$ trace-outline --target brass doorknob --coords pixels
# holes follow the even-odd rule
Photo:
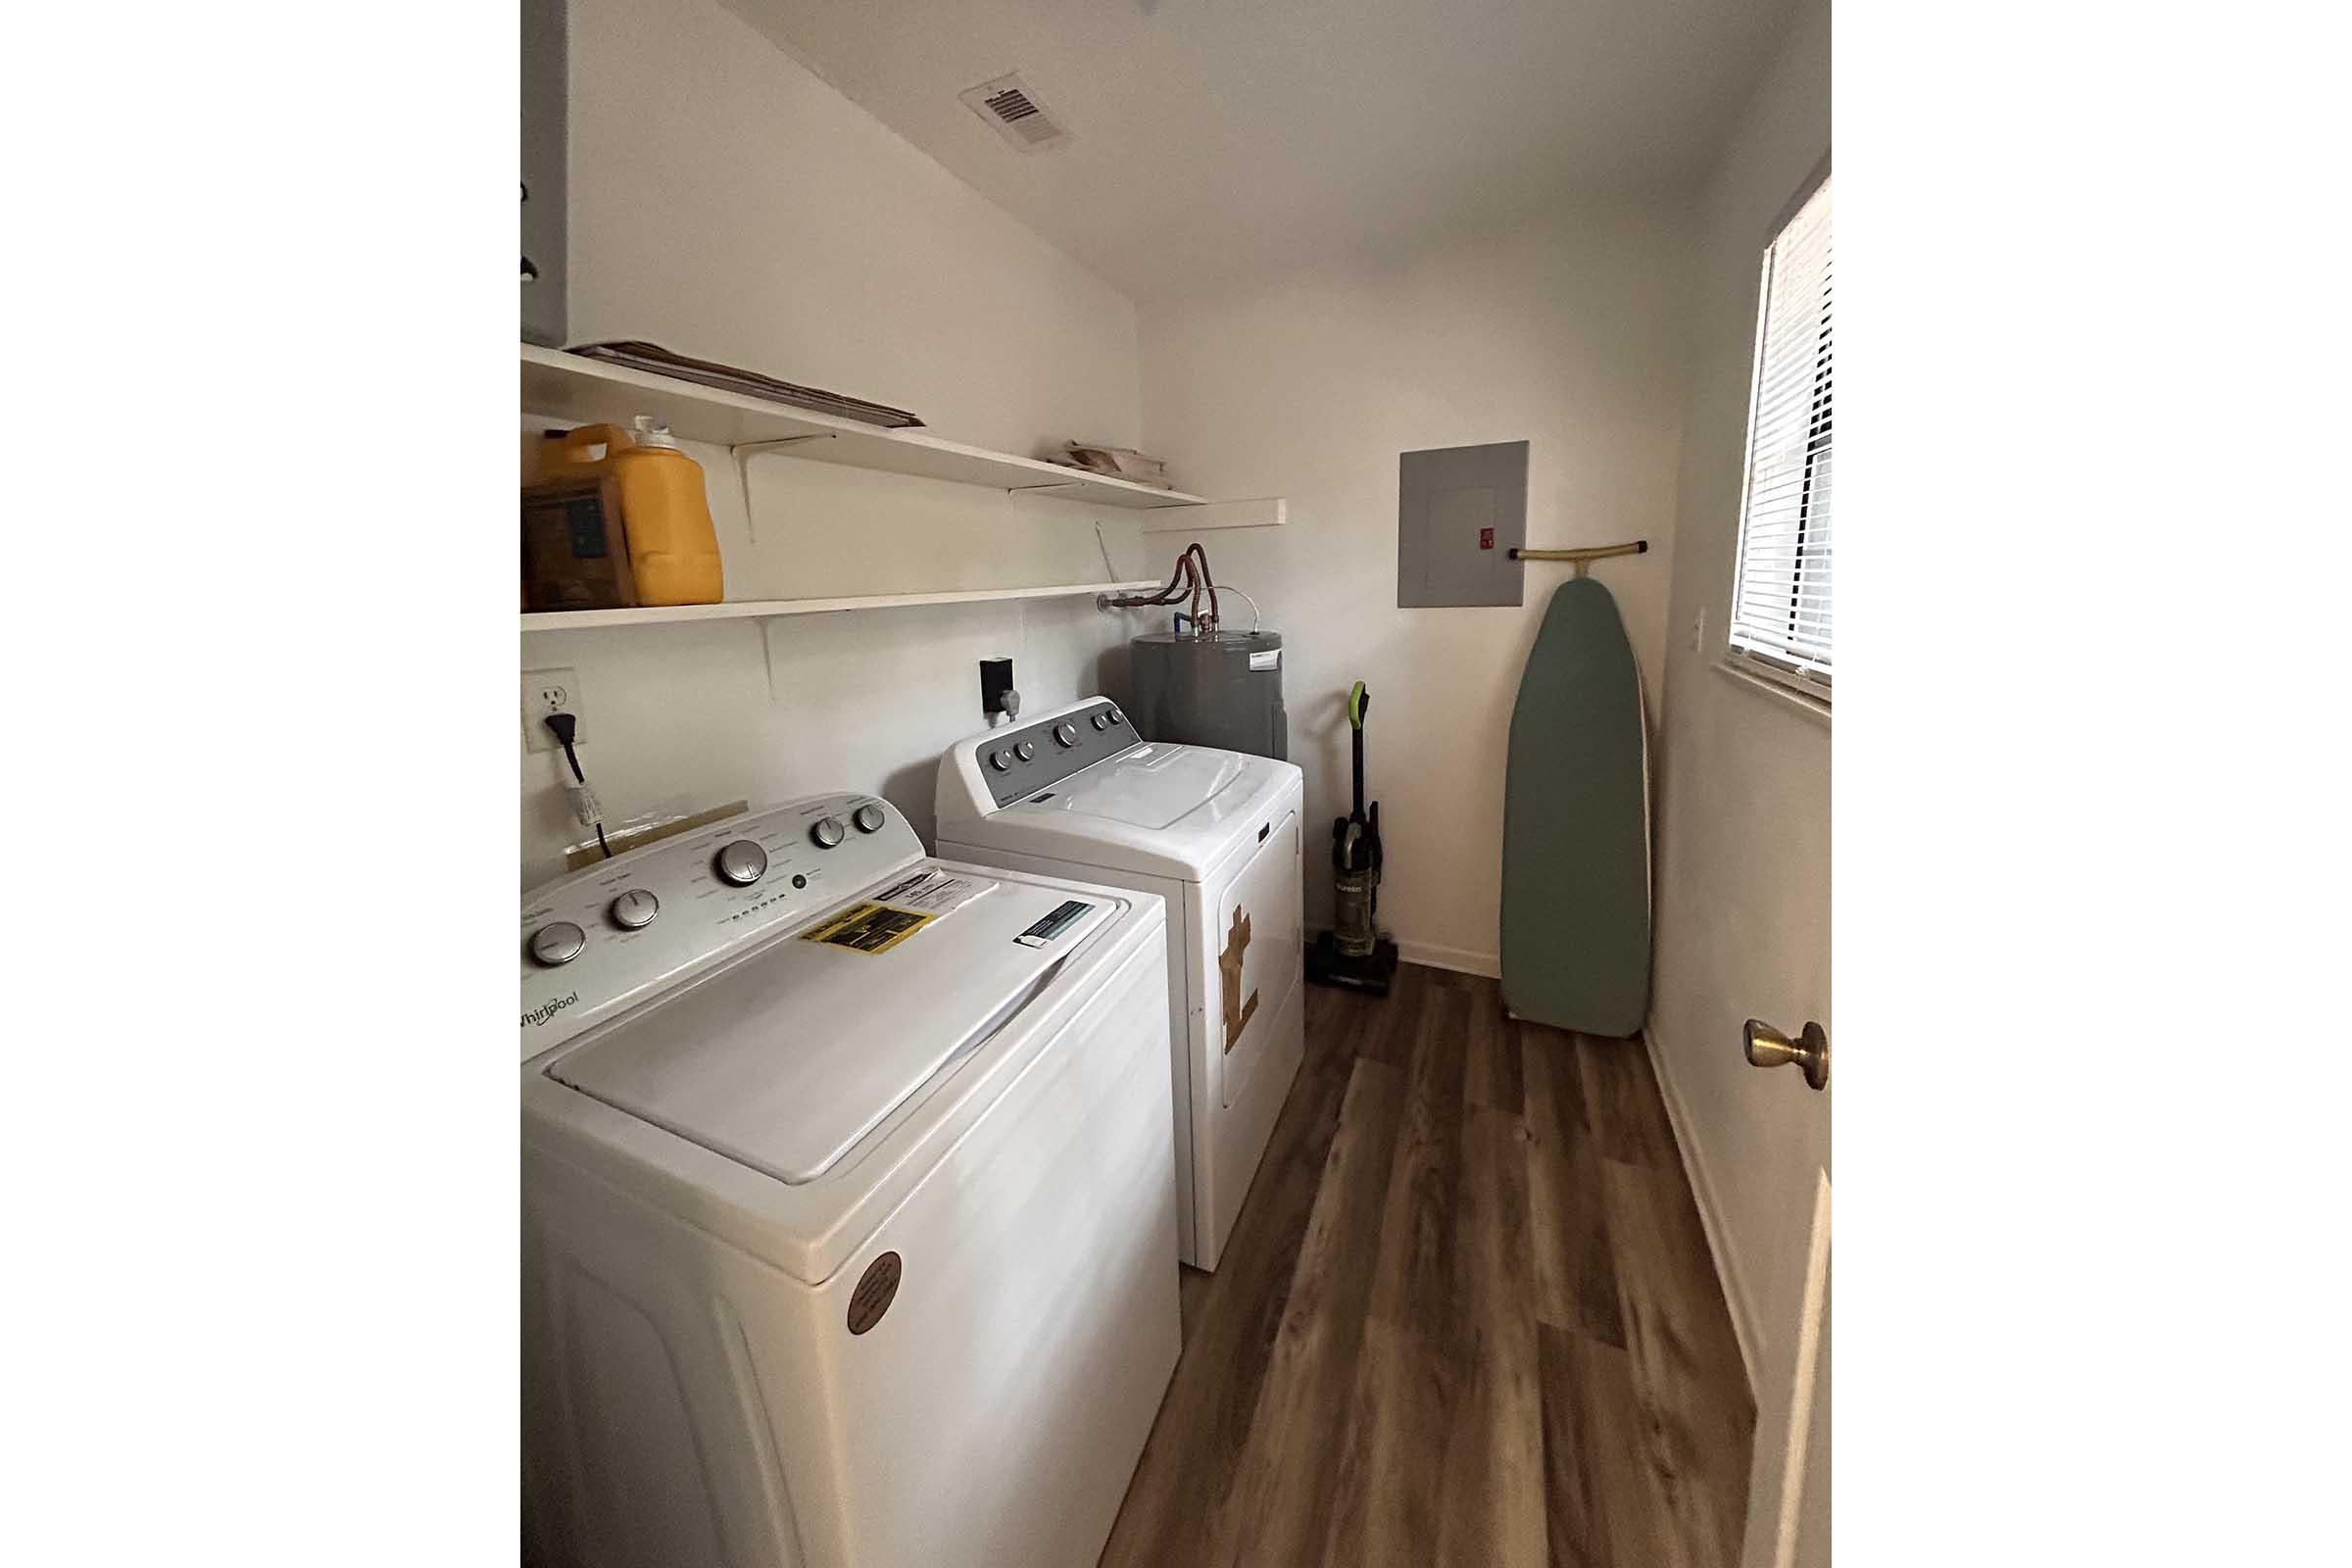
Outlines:
[[[1807,1021],[1798,1041],[1793,1042],[1780,1030],[1751,1017],[1743,1027],[1744,1054],[1750,1065],[1772,1067],[1793,1062],[1802,1066],[1807,1084],[1816,1091],[1826,1089],[1829,1077],[1829,1041],[1825,1030],[1817,1022]]]

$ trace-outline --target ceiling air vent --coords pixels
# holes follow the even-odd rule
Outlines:
[[[1037,99],[1015,72],[958,93],[958,98],[1013,147],[1025,154],[1059,144],[1069,139],[1068,132]]]

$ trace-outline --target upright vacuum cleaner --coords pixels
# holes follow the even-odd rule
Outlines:
[[[1306,953],[1306,975],[1311,981],[1385,997],[1389,994],[1396,961],[1396,947],[1376,928],[1377,900],[1383,858],[1378,802],[1366,807],[1364,777],[1364,722],[1370,696],[1360,680],[1350,688],[1348,710],[1351,729],[1353,797],[1351,813],[1334,822],[1335,929],[1319,934]]]

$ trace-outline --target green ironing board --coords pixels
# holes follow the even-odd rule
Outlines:
[[[1645,716],[1638,667],[1612,596],[1598,581],[1581,576],[1562,584],[1551,598],[1520,684],[1510,726],[1505,785],[1501,910],[1501,986],[1504,1004],[1514,1016],[1608,1037],[1633,1035],[1644,1022],[1649,988],[1651,869]]]

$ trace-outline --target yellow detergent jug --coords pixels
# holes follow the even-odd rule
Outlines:
[[[540,481],[609,476],[618,484],[620,510],[639,606],[663,606],[719,603],[724,593],[720,559],[701,466],[680,449],[665,423],[638,415],[628,431],[608,423],[546,431],[540,451]]]
[[[619,482],[622,514],[640,605],[660,606],[718,603],[722,597],[721,562],[701,467],[678,447],[666,424],[641,415],[633,420],[630,445],[609,450],[607,464]]]
[[[549,429],[542,434],[538,479],[543,482],[599,476],[609,472],[612,457],[632,444],[631,433],[614,424],[595,424],[566,429]]]

